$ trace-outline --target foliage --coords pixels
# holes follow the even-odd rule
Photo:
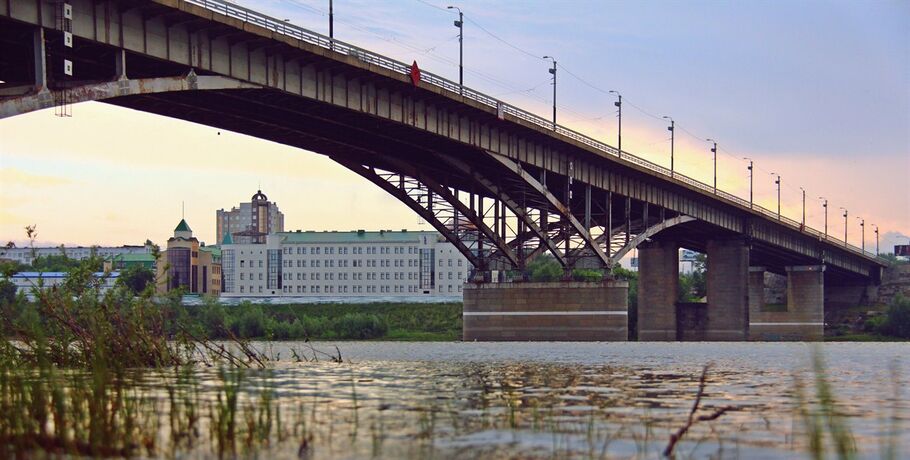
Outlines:
[[[16,299],[16,294],[17,288],[14,283],[6,279],[2,279],[0,282],[0,305],[5,305],[12,304]]]
[[[245,302],[235,306],[219,305],[215,299],[210,299],[200,306],[187,308],[188,322],[198,328],[201,334],[217,339],[227,338],[289,340],[318,339],[351,339],[406,338],[416,335],[427,334],[438,339],[454,340],[461,337],[461,303],[430,304],[396,303],[257,305]]]
[[[910,339],[910,300],[898,294],[894,298],[888,307],[885,318],[881,323],[877,324],[878,330],[881,334],[908,339]]]
[[[155,274],[149,269],[140,265],[134,265],[121,272],[116,284],[124,286],[134,294],[138,294],[143,292],[150,285],[154,286]]]
[[[574,281],[589,282],[599,282],[603,280],[603,272],[599,270],[587,269],[574,269],[572,273],[572,278]]]
[[[0,262],[0,276],[10,277],[20,272],[29,270],[30,266],[21,263],[17,261],[5,260]]]
[[[555,258],[549,255],[541,255],[530,262],[527,266],[530,281],[537,282],[548,282],[561,280],[563,276],[563,268]]]
[[[878,257],[888,263],[890,266],[910,264],[910,260],[906,259],[901,259],[897,257],[894,253],[883,253],[878,255]]]
[[[678,290],[678,301],[683,302],[698,302],[707,296],[706,281],[706,271],[707,259],[705,254],[698,254],[693,265],[693,271],[690,273],[683,273],[679,275]]]

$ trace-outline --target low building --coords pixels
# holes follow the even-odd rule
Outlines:
[[[174,236],[168,239],[166,250],[162,251],[158,262],[156,275],[158,293],[165,293],[174,289],[183,288],[187,294],[209,294],[217,296],[221,294],[221,266],[220,255],[214,250],[210,250],[194,236],[191,229],[185,220],[181,219],[174,231]],[[212,283],[216,278],[218,283]]]
[[[65,254],[68,258],[76,260],[83,260],[93,256],[105,259],[120,255],[135,254],[151,254],[152,249],[151,246],[136,246],[102,247],[98,246],[84,247],[80,246],[76,247],[71,247],[59,246],[57,247],[42,247],[30,248],[32,247],[10,248],[4,247],[0,248],[0,258],[14,261],[27,265],[31,265],[35,257],[58,256]]]
[[[136,266],[140,266],[150,270],[155,271],[156,260],[152,253],[139,253],[135,254],[119,254],[105,259],[104,266],[106,271],[122,271]]]
[[[23,291],[29,300],[34,300],[33,291],[36,289],[49,289],[54,290],[64,282],[69,274],[65,272],[19,272],[8,278],[17,287],[17,294]],[[101,293],[105,293],[109,289],[113,288],[120,274],[118,271],[111,272],[97,272],[92,275],[100,282],[99,288]]]
[[[232,297],[259,296],[327,296],[331,297],[370,296],[412,297],[424,295],[445,296],[460,296],[470,269],[469,261],[437,232],[382,231],[358,231],[345,232],[283,232],[269,235],[264,243],[235,243],[229,234],[222,243],[223,295]]]

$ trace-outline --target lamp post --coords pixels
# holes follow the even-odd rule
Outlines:
[[[552,67],[549,72],[553,77],[553,113],[552,117],[553,129],[555,132],[556,128],[556,120],[557,86],[556,88],[557,80],[557,62],[555,58],[551,56],[543,56],[543,59],[550,59],[552,62]]]
[[[713,143],[713,147],[711,149],[713,156],[714,172],[713,176],[714,176],[713,184],[714,188],[714,193],[717,194],[717,142],[711,138],[705,140]]]
[[[824,212],[824,232],[825,238],[827,241],[828,233],[828,201],[827,199],[823,197],[819,197],[819,199],[824,200],[823,204]]]
[[[801,226],[801,230],[805,228],[805,200],[806,192],[804,188],[800,186],[800,190],[802,191],[802,215]]]
[[[454,22],[454,24],[459,30],[459,78],[460,94],[463,94],[463,22],[463,12],[459,7],[455,6],[448,6],[447,9],[454,9],[458,11],[459,19]]]
[[[840,207],[840,209],[844,211],[843,218],[844,216],[844,244],[845,248],[848,244],[847,242],[848,234],[848,227],[847,223],[848,215],[848,211],[845,207]]]
[[[865,240],[864,235],[864,230],[865,224],[864,219],[858,216],[856,218],[862,222],[860,223],[861,229],[861,249],[863,253],[865,252],[864,245]]]
[[[781,217],[781,178],[779,174],[772,172],[770,173],[772,176],[777,175],[775,182],[777,189],[777,214],[779,221]]]
[[[670,120],[670,125],[667,129],[671,132],[671,169],[670,167],[671,173],[671,177],[674,177],[674,155],[675,133],[675,122],[672,117],[668,116],[663,116],[662,118]]]
[[[334,37],[333,16],[334,18],[333,11],[333,0],[329,0],[329,27],[330,47],[334,50]]]
[[[619,100],[613,103],[618,109],[618,144],[619,158],[623,157],[622,156],[621,140],[622,118],[622,96],[619,92],[614,90],[610,90],[609,92],[617,95]]]
[[[749,200],[750,206],[750,210],[753,206],[753,178],[754,174],[753,169],[753,160],[749,158],[745,157],[742,159],[749,161],[749,164],[747,168],[749,172],[750,186],[750,196]]]
[[[872,224],[875,228],[874,232],[876,236],[876,256],[880,255],[879,254],[879,229],[877,225],[876,224]]]

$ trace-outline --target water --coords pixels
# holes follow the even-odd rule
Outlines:
[[[272,372],[282,401],[308,401],[333,418],[324,418],[308,458],[394,457],[481,458],[601,458],[658,458],[673,432],[684,425],[696,395],[702,367],[711,364],[699,415],[730,406],[717,420],[695,424],[676,449],[680,457],[808,458],[804,422],[796,413],[796,375],[808,383],[807,394],[814,395],[811,355],[816,346],[824,358],[828,377],[861,458],[882,458],[882,446],[896,445],[904,455],[910,453],[910,406],[898,392],[908,385],[906,356],[910,345],[902,343],[851,343],[814,345],[795,343],[428,343],[344,342],[338,344],[346,363],[288,361],[293,349],[306,357],[309,344],[291,343],[259,344],[268,353],[281,358]],[[315,348],[332,352],[336,344],[316,343]],[[897,439],[889,441],[889,431],[895,431]]]
[[[234,433],[229,442],[237,456],[277,459],[422,458],[460,459],[539,458],[660,458],[672,434],[685,425],[695,401],[703,368],[709,364],[697,418],[726,410],[714,420],[696,422],[676,446],[676,458],[810,458],[806,410],[817,413],[824,407],[799,403],[815,397],[817,376],[811,359],[816,352],[825,359],[824,373],[834,392],[836,416],[819,419],[827,433],[831,421],[843,421],[858,458],[905,458],[910,452],[910,407],[905,393],[910,373],[907,343],[548,343],[267,342],[254,345],[271,360],[266,369],[232,371],[202,366],[185,371],[135,371],[128,376],[127,405],[134,404],[136,440],[156,439],[151,450],[137,453],[149,457],[218,458],[218,450],[226,445],[217,428],[224,425],[224,403],[229,400],[231,375],[240,375]],[[328,360],[338,346],[344,363]],[[90,386],[79,398],[95,398]],[[826,441],[826,454],[834,459],[830,441]],[[898,449],[895,456],[884,455],[888,449]],[[92,376],[76,372],[75,379]]]

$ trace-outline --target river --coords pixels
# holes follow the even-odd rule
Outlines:
[[[814,345],[799,343],[418,343],[362,342],[316,343],[275,342],[256,345],[277,360],[265,374],[280,406],[303,415],[309,439],[302,448],[297,441],[271,446],[269,455],[279,458],[430,458],[659,458],[673,432],[685,425],[698,391],[702,369],[708,364],[704,391],[696,417],[729,408],[714,420],[695,423],[675,448],[677,458],[809,458],[811,416],[800,415],[800,406],[810,414],[826,408],[799,402],[814,400],[822,376],[833,391],[834,415],[818,419],[825,434],[841,425],[850,448],[855,448],[859,458],[887,458],[887,453],[910,454],[910,405],[906,400],[908,343],[831,343]],[[334,353],[337,344],[345,363],[332,363],[310,349]],[[216,385],[213,371],[201,371],[204,391]],[[813,368],[813,354],[822,357],[824,369]],[[833,443],[825,441],[826,453],[833,455]],[[254,378],[246,389],[252,391],[259,381]]]

